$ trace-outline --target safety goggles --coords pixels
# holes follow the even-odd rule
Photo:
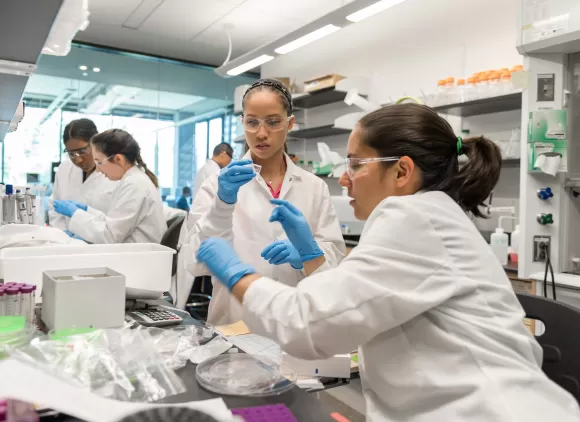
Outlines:
[[[274,117],[265,119],[261,119],[257,118],[240,116],[240,118],[243,125],[245,131],[249,133],[257,133],[261,125],[264,125],[267,131],[272,132],[277,132],[282,130],[286,127],[292,116],[285,118],[278,118]]]
[[[370,163],[379,162],[394,162],[398,161],[401,157],[385,157],[363,158],[356,158],[352,157],[350,158],[346,158],[345,161],[346,172],[349,178],[354,178],[358,174],[360,174],[365,165]]]
[[[97,167],[101,167],[108,161],[116,155],[117,154],[114,154],[110,156],[101,161],[94,160]]]
[[[72,158],[83,157],[89,155],[90,151],[90,144],[85,147],[73,150],[66,150],[63,152],[67,153],[70,158]]]

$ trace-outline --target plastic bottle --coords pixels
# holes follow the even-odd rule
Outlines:
[[[18,316],[20,313],[20,306],[19,287],[10,287],[5,290],[5,312],[6,316]]]
[[[458,98],[457,91],[455,84],[455,78],[451,77],[447,77],[446,80],[445,88],[447,92],[448,104],[452,104],[458,102]]]
[[[511,76],[511,73],[508,71],[504,71],[501,75],[500,80],[501,90],[501,94],[506,95],[511,93],[514,92]]]
[[[467,85],[465,86],[464,91],[465,101],[473,101],[478,99],[478,95],[477,91],[476,82],[477,81],[476,77],[472,76],[467,79]]]
[[[488,98],[489,96],[489,76],[486,74],[482,74],[479,78],[477,82],[477,89],[478,97],[479,99]]]
[[[3,215],[4,223],[10,224],[11,223],[15,223],[17,220],[17,216],[16,201],[13,192],[13,185],[5,185],[5,195],[3,199]]]
[[[497,72],[492,72],[490,76],[489,75],[488,90],[488,95],[491,97],[497,96],[501,95],[502,91],[500,81],[501,75]]]
[[[446,80],[438,80],[436,93],[435,95],[434,106],[445,105],[449,103],[448,94],[448,92],[446,88]]]
[[[298,162],[298,166],[303,169],[305,168],[304,161],[305,160],[299,160]]]
[[[308,161],[306,169],[307,171],[312,173],[313,171],[314,173],[314,168],[313,161]]]
[[[490,238],[490,244],[493,251],[500,262],[501,265],[507,265],[508,255],[508,236],[502,228],[496,228],[495,233],[492,234]]]
[[[518,263],[519,251],[519,244],[520,226],[516,224],[515,230],[512,232],[511,237],[511,252],[509,256],[512,263]]]
[[[467,101],[466,98],[466,83],[465,79],[458,79],[457,81],[456,94],[456,98],[457,102],[463,102]]]

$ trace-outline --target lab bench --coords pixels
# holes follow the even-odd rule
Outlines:
[[[249,397],[225,396],[211,392],[200,387],[196,379],[196,364],[188,361],[186,366],[174,371],[182,380],[187,390],[185,393],[168,397],[158,402],[176,404],[218,398],[222,398],[229,409],[279,404],[284,404],[289,408],[298,421],[313,422],[337,422],[330,415],[334,410],[328,409],[312,394],[298,387],[280,395],[267,397]],[[180,315],[183,319],[182,325],[199,325],[200,323],[185,312],[174,308],[167,301],[159,300],[154,304],[166,307]],[[348,380],[325,378],[320,380],[325,385],[325,389],[348,384]],[[65,415],[41,417],[41,421],[70,422],[79,420]],[[358,376],[358,369],[352,372],[354,376]]]

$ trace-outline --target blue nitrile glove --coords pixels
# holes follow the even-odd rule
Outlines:
[[[74,239],[77,239],[86,242],[85,240],[71,232],[72,231],[67,230],[63,231],[70,237]]]
[[[276,221],[280,222],[288,237],[293,246],[297,249],[302,262],[310,261],[325,254],[319,247],[314,238],[311,230],[302,212],[289,202],[284,200],[274,199],[269,202],[275,205],[280,205],[273,210],[269,221],[272,222]]]
[[[256,270],[250,265],[241,262],[230,243],[227,240],[219,238],[211,238],[202,242],[197,253],[197,261],[206,265],[213,275],[230,290],[243,276],[256,273]]]
[[[76,201],[72,201],[71,199],[70,203],[71,202],[75,205],[80,209],[84,211],[86,211],[88,210],[88,206],[86,204]]]
[[[54,211],[58,213],[68,217],[72,217],[75,211],[76,211],[80,208],[71,201],[67,200],[55,200],[53,204]]]
[[[276,241],[267,246],[260,255],[271,264],[274,265],[280,265],[288,263],[295,269],[299,270],[303,268],[302,260],[297,250],[289,240],[282,240],[280,241]]]
[[[253,167],[249,165],[253,162],[249,160],[232,161],[228,166],[222,169],[218,177],[218,185],[217,196],[224,202],[230,204],[234,204],[237,200],[238,189],[253,179],[256,175]]]

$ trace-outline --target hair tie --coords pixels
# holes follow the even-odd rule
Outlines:
[[[253,83],[245,92],[242,98],[244,99],[249,93],[249,92],[258,87],[267,86],[272,88],[280,92],[284,96],[288,103],[290,107],[290,115],[292,112],[293,107],[292,104],[292,95],[284,84],[277,80],[268,78],[263,78],[265,79],[260,79]]]
[[[461,137],[457,137],[457,152],[458,156],[460,156],[464,155],[463,148],[463,141]]]

